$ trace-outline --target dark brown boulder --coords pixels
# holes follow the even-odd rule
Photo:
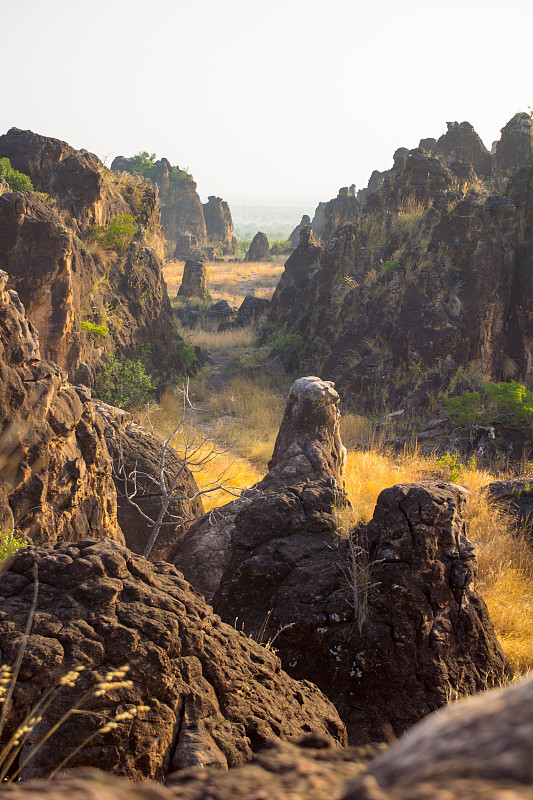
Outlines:
[[[246,254],[243,260],[245,262],[260,262],[268,259],[269,251],[269,245],[267,237],[263,232],[258,232],[254,237]]]
[[[493,482],[486,487],[488,502],[496,504],[509,514],[517,526],[528,531],[530,536],[533,531],[533,476]]]
[[[0,157],[8,157],[13,168],[29,176],[35,189],[44,192],[50,192],[52,179],[61,161],[77,153],[68,143],[54,138],[41,135],[28,130],[25,131],[17,128],[12,128],[5,134],[0,136]]]
[[[245,761],[270,737],[288,738],[315,731],[342,745],[345,741],[345,731],[332,704],[310,683],[293,681],[281,669],[277,656],[219,620],[172,566],[164,562],[153,564],[114,543],[88,540],[74,544],[60,544],[53,549],[25,548],[14,556],[0,579],[1,614],[0,623],[0,660],[13,665],[32,605],[36,570],[40,583],[33,625],[26,647],[1,743],[45,692],[77,664],[86,667],[73,686],[62,686],[50,707],[43,707],[39,724],[31,731],[21,753],[22,764],[36,741],[42,743],[22,772],[22,778],[45,777],[71,753],[70,766],[93,766],[138,780],[146,777],[162,780],[169,771],[191,766],[234,766]],[[42,741],[47,730],[87,692],[102,680],[106,686],[101,696],[91,691],[83,706],[91,713],[69,719],[57,735]],[[127,663],[127,685],[113,690],[110,674]],[[123,722],[99,732],[118,713],[129,713]]]
[[[207,270],[204,262],[197,260],[186,260],[184,268],[182,280],[177,295],[181,299],[194,298],[206,299],[208,293],[207,284]]]
[[[24,537],[39,544],[53,544],[59,540],[75,541],[89,536],[112,538],[120,542],[124,540],[117,522],[116,494],[111,475],[109,457],[103,433],[103,421],[96,411],[88,393],[74,388],[67,381],[64,372],[55,364],[40,359],[38,333],[26,317],[18,296],[6,290],[7,273],[0,271],[0,524],[3,530],[15,528]]]
[[[349,222],[351,223],[356,221],[360,215],[361,205],[359,201],[355,196],[355,191],[348,187],[344,187],[339,190],[337,198],[331,199],[324,209],[324,219],[320,235],[322,244],[326,245],[339,226]]]
[[[209,196],[208,201],[203,207],[208,242],[222,247],[222,254],[233,254],[237,252],[237,242],[234,232],[234,228],[230,209],[228,203],[219,197]]]
[[[197,484],[189,468],[170,445],[164,449],[163,443],[153,434],[142,426],[133,422],[132,415],[97,401],[95,404],[105,423],[104,433],[109,453],[113,463],[113,477],[117,492],[117,513],[119,525],[124,533],[126,546],[135,553],[144,554],[164,503],[160,479],[160,470],[163,463],[166,487],[173,487],[172,496],[167,509],[160,521],[161,526],[148,557],[153,561],[169,559],[169,554],[177,538],[190,527],[191,522],[203,515],[204,509]]]
[[[246,326],[255,324],[261,318],[268,314],[271,304],[270,300],[256,297],[252,295],[247,295],[244,299],[239,308],[235,320],[231,322],[226,322],[222,324],[227,328],[241,328]],[[222,326],[219,330],[224,330]]]
[[[288,312],[290,308],[295,309],[297,314],[298,305],[297,301],[301,298],[302,291],[306,289],[317,270],[322,250],[318,245],[314,237],[312,229],[307,226],[300,231],[298,247],[288,258],[272,299],[269,317],[272,321],[279,321],[282,316],[289,329],[293,320]]]

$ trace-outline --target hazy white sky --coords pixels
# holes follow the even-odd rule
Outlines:
[[[437,3],[428,0],[305,0],[270,0],[261,3],[254,0],[90,0],[0,0],[2,27],[1,64],[0,133],[15,125],[59,138],[109,159],[147,149],[192,171],[203,199],[214,193],[232,202],[303,203],[311,212],[319,200],[328,200],[344,184],[366,185],[371,171],[390,167],[394,150],[400,146],[415,147],[421,137],[442,135],[447,120],[470,121],[489,147],[511,115],[533,104],[532,58],[533,0],[447,0]]]

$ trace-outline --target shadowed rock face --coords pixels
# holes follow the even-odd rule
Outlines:
[[[298,308],[298,299],[300,294],[309,284],[318,269],[319,262],[322,251],[315,240],[312,229],[306,225],[299,233],[299,243],[296,249],[286,261],[284,271],[274,292],[269,316],[271,320],[278,321],[282,315],[289,326],[293,320],[287,318],[290,308]]]
[[[451,167],[457,161],[470,163],[478,176],[491,176],[491,157],[489,152],[471,124],[467,122],[447,122],[447,133],[440,137],[432,150],[433,154],[441,159],[446,165]],[[431,153],[431,148],[427,148]]]
[[[359,216],[361,208],[361,204],[355,196],[355,193],[345,186],[339,190],[338,196],[327,203],[324,209],[324,217],[320,233],[322,245],[326,244],[339,226],[349,222],[354,222]]]
[[[269,246],[267,236],[262,232],[258,232],[254,237],[248,250],[244,258],[244,262],[257,262],[264,261],[268,258],[269,250]]]
[[[204,261],[188,260],[185,263],[182,281],[178,291],[178,296],[184,299],[194,297],[201,298],[205,298],[207,291],[207,273]]]
[[[23,536],[40,544],[52,544],[59,540],[75,541],[88,536],[112,538],[120,542],[124,540],[117,522],[116,494],[111,475],[111,467],[103,433],[103,422],[86,392],[77,390],[67,382],[65,374],[57,365],[40,359],[38,333],[27,319],[17,294],[6,290],[7,273],[0,271],[0,524],[4,530],[15,527]]]
[[[30,175],[36,188],[51,194],[50,201],[33,192],[3,193],[0,199],[0,248],[3,268],[10,275],[10,286],[16,289],[32,322],[39,331],[42,356],[57,362],[73,381],[92,385],[102,355],[118,351],[136,354],[141,345],[152,343],[152,366],[155,372],[168,376],[175,367],[179,339],[174,332],[172,312],[161,270],[164,243],[155,192],[150,186],[120,181],[92,154],[75,150],[63,142],[26,131],[12,130],[0,138],[0,151]],[[94,235],[96,225],[109,226],[124,217],[135,217],[135,234],[120,252],[95,247]],[[97,324],[105,323],[108,333],[96,342],[81,326],[82,321]]]
[[[160,472],[163,455],[163,444],[157,437],[140,425],[135,423],[129,413],[96,401],[95,406],[105,422],[104,433],[109,453],[113,463],[113,477],[117,492],[117,513],[119,524],[125,535],[126,546],[135,553],[144,554],[154,525],[144,515],[155,521],[158,517],[164,501],[160,483]],[[204,510],[198,487],[191,471],[171,446],[165,450],[165,478],[167,487],[173,486],[173,497],[163,518],[161,527],[149,556],[151,561],[167,560],[176,540]]]
[[[208,241],[222,246],[224,255],[234,253],[238,250],[231,213],[228,203],[219,197],[209,196],[207,204],[203,204],[203,210],[205,221]]]
[[[501,139],[497,143],[494,158],[493,176],[495,187],[500,190],[505,190],[511,177],[522,168],[531,167],[533,163],[533,123],[530,114],[523,112],[515,115],[501,130]]]
[[[172,566],[162,561],[154,565],[113,543],[87,540],[74,544],[61,544],[52,549],[26,548],[15,555],[0,578],[0,660],[13,665],[32,604],[36,568],[40,585],[33,625],[25,650],[3,738],[7,737],[41,695],[72,667],[80,663],[86,667],[74,687],[63,686],[22,750],[22,762],[32,746],[87,691],[111,671],[127,662],[131,684],[96,697],[92,693],[84,705],[91,713],[68,720],[59,733],[42,744],[23,771],[23,778],[46,776],[80,744],[84,744],[71,760],[70,766],[94,766],[137,780],[148,777],[162,780],[169,771],[191,766],[216,766],[223,769],[247,761],[269,737],[287,738],[315,730],[338,744],[345,744],[345,731],[332,704],[311,683],[294,681],[281,671],[278,657],[219,620]],[[125,711],[140,705],[148,706],[114,729],[84,740],[109,720],[111,710]]]
[[[252,800],[259,795],[267,800],[370,800],[531,800],[532,783],[530,747],[533,715],[532,678],[527,678],[519,684],[462,702],[419,723],[403,738],[384,752],[376,748],[334,748],[312,735],[298,744],[274,743],[256,755],[250,763],[224,773],[214,769],[188,769],[170,776],[164,788],[149,783],[133,784],[94,770],[62,775],[51,783],[32,781],[22,786],[5,786],[4,793],[15,800],[26,797],[68,800],[75,795],[80,800],[193,800]]]
[[[292,249],[296,249],[298,247],[300,240],[300,234],[303,228],[307,227],[311,225],[311,220],[308,214],[303,214],[301,221],[292,232],[289,237],[289,239]]]

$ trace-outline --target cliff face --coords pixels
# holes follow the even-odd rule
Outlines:
[[[15,292],[6,290],[7,274],[0,271],[0,524],[4,531],[14,528],[23,536],[39,544],[53,544],[59,540],[77,541],[88,537],[111,538],[120,543],[125,542],[117,521],[117,503],[109,456],[104,437],[104,425],[88,394],[68,384],[64,373],[57,365],[40,359],[38,333],[26,317],[21,303]]]
[[[161,270],[164,245],[156,194],[150,186],[132,176],[118,177],[104,167],[94,155],[74,150],[65,143],[29,132],[12,129],[0,139],[0,153],[30,175],[35,187],[46,193],[46,198],[34,192],[7,192],[0,196],[0,249],[3,255],[2,266],[9,275],[9,283],[19,294],[30,319],[40,333],[42,354],[68,372],[69,378],[91,384],[102,355],[119,349],[134,352],[143,344],[152,344],[152,359],[162,377],[173,370],[179,340],[174,332],[172,312]],[[82,321],[106,327],[107,334],[97,339],[82,328]]]
[[[197,189],[197,185],[192,176],[178,167],[172,166],[166,157],[153,163],[154,170],[151,178],[153,185],[157,187],[163,228],[166,239],[175,244],[174,255],[179,258],[193,258],[202,255],[210,245],[215,249],[222,247],[223,254],[236,253],[237,246],[229,204],[216,196],[210,196],[207,203],[202,205]],[[111,169],[116,173],[131,172],[133,167],[133,159],[119,156],[112,162]]]
[[[282,355],[287,366],[335,380],[345,398],[374,410],[416,405],[445,389],[461,369],[481,378],[499,381],[511,377],[526,382],[531,366],[533,319],[531,305],[533,168],[525,167],[508,180],[506,190],[495,193],[481,181],[474,167],[486,169],[486,157],[471,126],[453,126],[431,149],[397,150],[392,170],[373,177],[372,186],[358,198],[342,195],[326,207],[320,256],[303,243],[290,258],[272,302],[271,323],[286,325],[286,331],[298,335]],[[513,155],[507,125],[492,161],[497,176],[503,174],[503,152],[509,164],[523,165],[528,157],[524,135],[519,134],[520,152]],[[435,152],[449,153],[448,166]],[[511,127],[518,137],[515,117]],[[298,291],[288,291],[294,283]]]

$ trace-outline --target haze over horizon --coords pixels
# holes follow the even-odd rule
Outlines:
[[[362,9],[349,0],[300,3],[273,0],[267,6],[250,0],[229,0],[224,4],[209,0],[192,4],[167,0],[95,2],[76,6],[64,0],[24,0],[16,5],[3,0],[2,6],[5,35],[2,47],[3,70],[15,79],[4,83],[0,127],[2,133],[13,126],[55,137],[95,153],[110,164],[113,157],[146,150],[192,171],[203,201],[213,193],[236,205],[300,206],[311,215],[318,202],[335,196],[342,185],[365,186],[373,169],[388,169],[398,146],[416,147],[421,137],[442,135],[449,120],[470,121],[489,149],[504,125],[518,111],[526,111],[533,102],[530,61],[530,38],[533,27],[533,4],[528,0],[510,0],[505,4],[452,0],[443,8],[417,0],[408,0],[403,5],[383,0]]]

